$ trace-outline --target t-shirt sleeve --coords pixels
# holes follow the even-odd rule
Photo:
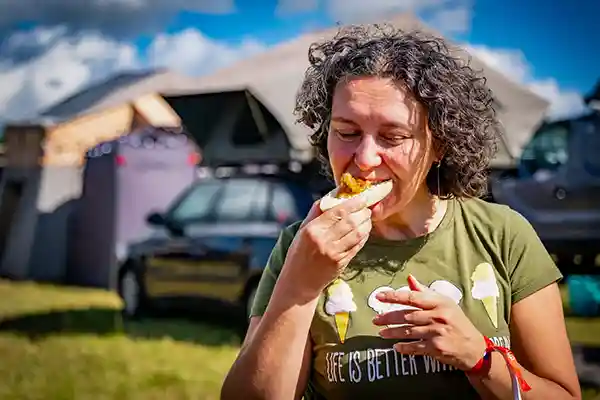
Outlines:
[[[508,239],[508,260],[509,264],[512,298],[512,304],[516,303],[545,287],[561,280],[563,276],[532,226],[522,215],[513,210],[509,209],[506,231]]]
[[[283,266],[287,252],[301,223],[297,222],[282,230],[276,243],[268,259],[260,279],[257,290],[250,313],[250,318],[256,316],[262,316],[266,309],[274,289],[275,285]]]

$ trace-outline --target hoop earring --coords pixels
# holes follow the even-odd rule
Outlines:
[[[440,171],[441,161],[438,161],[437,166],[437,185],[438,199],[441,198],[441,192],[440,175]]]

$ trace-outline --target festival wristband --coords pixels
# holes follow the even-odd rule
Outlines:
[[[516,400],[522,400],[521,392],[526,392],[532,389],[531,388],[524,379],[515,357],[511,350],[505,347],[495,345],[489,338],[484,336],[486,344],[486,348],[483,356],[472,369],[465,373],[469,375],[479,375],[486,371],[488,371],[491,363],[491,354],[494,352],[499,352],[503,357],[510,372],[513,390],[513,398]]]

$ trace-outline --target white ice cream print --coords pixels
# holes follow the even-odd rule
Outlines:
[[[325,311],[327,314],[335,317],[336,326],[341,343],[345,341],[349,325],[350,317],[350,313],[356,311],[357,307],[353,299],[353,294],[348,284],[344,281],[340,279],[336,279],[327,289],[327,300],[325,306]]]
[[[488,263],[482,263],[477,265],[471,277],[473,284],[471,293],[473,298],[480,300],[483,302],[485,309],[495,328],[498,328],[498,310],[497,303],[500,294],[493,267]]]
[[[377,314],[381,314],[392,311],[407,310],[418,310],[418,308],[406,305],[386,303],[379,301],[376,297],[377,293],[388,291],[410,291],[409,286],[404,286],[397,289],[387,286],[377,287],[369,296],[368,301],[369,307],[373,309]],[[462,291],[450,282],[443,280],[435,280],[429,287],[436,292],[451,298],[458,304],[462,298]],[[402,326],[407,324],[401,324],[393,326]]]
[[[461,290],[451,283],[447,281],[443,280],[436,280],[429,285],[429,288],[440,294],[444,295],[450,298],[458,305],[462,299],[463,294]]]

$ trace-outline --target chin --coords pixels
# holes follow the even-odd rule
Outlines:
[[[378,222],[384,220],[389,217],[392,213],[391,214],[391,209],[385,200],[376,204],[372,207],[371,208],[372,213],[371,218],[373,222]]]

